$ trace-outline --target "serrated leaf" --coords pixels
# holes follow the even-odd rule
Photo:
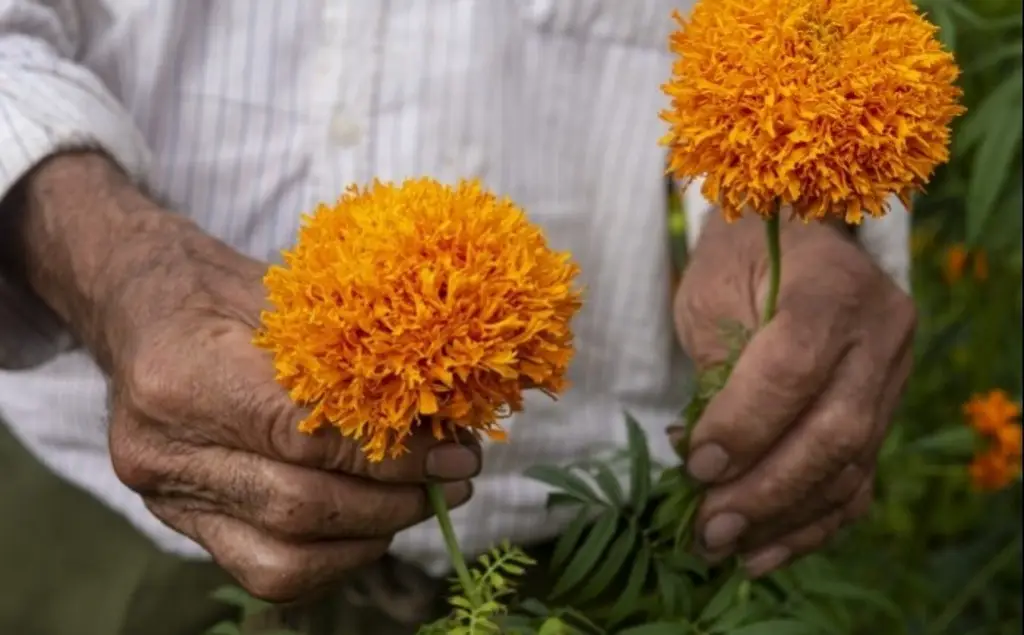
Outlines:
[[[551,557],[550,565],[551,571],[560,571],[571,556],[580,539],[586,530],[591,524],[590,520],[586,515],[581,513],[572,521],[571,521],[557,541]]]
[[[1018,100],[1017,112],[1008,117],[1004,125],[993,127],[975,153],[973,163],[967,198],[967,243],[972,246],[976,245],[981,237],[996,203],[1010,174],[1011,163],[1021,143],[1022,126],[1024,122],[1020,117]]]
[[[557,507],[582,506],[588,505],[591,503],[582,501],[578,497],[562,492],[553,492],[548,495],[545,506],[549,510]]]
[[[593,599],[599,594],[607,589],[625,565],[628,558],[636,549],[637,545],[641,538],[640,532],[635,522],[629,522],[628,527],[615,538],[602,561],[586,583],[574,597],[575,602],[581,605]]]
[[[568,468],[546,465],[536,465],[526,470],[525,475],[529,478],[542,482],[564,493],[574,497],[581,502],[593,504],[603,504],[602,500],[586,482]]]
[[[559,596],[576,587],[594,567],[611,542],[614,537],[619,525],[619,516],[612,512],[606,512],[599,517],[566,567],[563,573],[556,583],[552,591],[552,596]]]
[[[629,454],[631,458],[630,503],[634,510],[641,511],[645,508],[652,488],[651,460],[645,432],[637,421],[628,413],[624,413],[626,419]]]
[[[736,628],[728,631],[729,635],[817,635],[812,627],[797,620],[787,619],[774,619]]]
[[[615,601],[609,614],[609,623],[616,624],[627,618],[635,609],[638,601],[650,572],[652,556],[651,551],[647,544],[641,544],[624,588],[618,599]]]

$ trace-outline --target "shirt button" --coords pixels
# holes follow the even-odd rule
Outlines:
[[[341,113],[336,113],[332,118],[329,129],[329,134],[332,141],[336,146],[349,147],[356,145],[361,141],[362,135],[362,130],[358,123]]]

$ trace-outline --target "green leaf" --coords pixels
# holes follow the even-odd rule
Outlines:
[[[574,599],[576,603],[581,605],[593,599],[602,592],[607,590],[615,578],[626,564],[627,559],[634,550],[641,538],[640,532],[635,522],[629,522],[627,529],[618,535],[613,542],[602,562],[596,569],[593,574]]]
[[[655,566],[659,599],[662,605],[662,613],[668,616],[689,615],[692,603],[690,592],[691,588],[687,580],[678,574],[669,567],[660,562],[656,562]]]
[[[239,587],[233,586],[223,586],[214,590],[210,596],[213,600],[232,606],[238,607],[241,611],[242,617],[244,619],[260,614],[270,609],[273,605],[270,603],[253,597]]]
[[[786,619],[775,619],[731,629],[728,635],[817,635],[812,627],[798,620]]]
[[[595,481],[610,504],[618,508],[623,508],[626,504],[626,498],[623,490],[618,478],[605,463],[599,463],[595,462],[590,468]]]
[[[551,571],[560,571],[568,560],[572,554],[574,549],[586,530],[591,524],[590,518],[585,514],[581,514],[571,521],[556,543],[550,562],[550,567]]]
[[[1003,190],[1004,185],[1011,172],[1013,158],[1020,146],[1023,122],[1020,116],[1018,100],[1018,111],[1007,119],[1004,126],[994,126],[974,155],[971,178],[968,189],[967,204],[967,243],[975,246],[982,235],[995,204]]]
[[[922,439],[917,440],[907,446],[906,450],[916,453],[933,454],[956,457],[968,457],[973,454],[976,444],[976,434],[974,430],[965,425],[958,425],[954,427],[941,429],[937,432]]]
[[[553,492],[548,495],[545,507],[549,510],[558,507],[578,506],[583,505],[589,505],[588,502],[581,501],[578,497],[562,492]]]
[[[885,612],[898,622],[904,618],[902,611],[895,604],[882,594],[876,591],[838,580],[822,577],[806,584],[803,588],[808,597],[825,597],[846,600],[855,600],[871,604]]]
[[[630,500],[633,510],[642,511],[645,507],[649,497],[652,485],[651,460],[645,432],[637,421],[627,411],[625,415],[627,427],[628,448],[631,459],[631,475]]]
[[[722,585],[704,608],[699,617],[699,622],[704,623],[709,623],[719,618],[730,606],[735,601],[738,589],[744,578],[742,573],[738,568],[732,574]]]
[[[956,27],[955,22],[952,17],[942,5],[932,8],[929,12],[929,16],[932,20],[939,28],[939,39],[943,44],[947,51],[956,51]]]
[[[992,122],[996,120],[1002,120],[1009,116],[1014,115],[1014,104],[1019,98],[1024,82],[1024,74],[1020,68],[1013,72],[1003,82],[989,92],[982,102],[977,105],[964,119],[958,131],[955,143],[954,153],[959,155],[965,154],[980,143],[992,129]]]
[[[1000,45],[990,49],[972,61],[965,69],[965,73],[974,73],[1013,59],[1020,59],[1022,56],[1022,47],[1024,44],[1020,37],[1010,42]]]
[[[647,544],[642,543],[629,575],[623,591],[615,601],[609,615],[609,621],[613,624],[617,624],[631,615],[636,609],[636,605],[650,572],[652,556],[651,550]]]
[[[594,567],[614,537],[619,524],[619,516],[612,512],[606,512],[599,517],[580,546],[556,583],[552,591],[553,596],[563,595],[569,590],[576,587]]]
[[[707,580],[709,573],[709,567],[706,562],[689,552],[676,550],[664,557],[664,561],[677,571],[689,573],[695,575],[703,580]]]
[[[529,478],[542,482],[575,498],[581,502],[595,504],[604,504],[600,498],[586,482],[570,470],[572,469],[548,465],[536,465],[526,470],[525,475]]]

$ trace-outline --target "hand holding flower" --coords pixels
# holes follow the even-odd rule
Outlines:
[[[898,288],[843,231],[828,225],[789,222],[782,227],[782,278],[776,316],[749,341],[723,389],[712,399],[692,432],[687,468],[695,478],[710,485],[695,522],[702,549],[715,561],[737,552],[743,556],[751,574],[761,574],[822,545],[843,523],[862,514],[870,504],[876,455],[910,371],[915,312],[911,298]],[[675,317],[681,342],[700,367],[719,362],[728,354],[722,340],[721,319],[726,315],[752,329],[760,322],[769,266],[761,224],[756,218],[745,218],[730,226],[716,217],[706,227],[676,296]]]

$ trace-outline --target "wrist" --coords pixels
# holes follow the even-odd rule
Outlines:
[[[69,152],[46,159],[23,179],[10,197],[11,208],[7,210],[12,231],[8,232],[15,274],[53,310],[105,368],[109,368],[110,352],[106,315],[125,278],[130,274],[131,260],[125,255],[152,250],[156,241],[165,242],[189,222],[165,211],[147,197],[105,156],[94,152]]]

